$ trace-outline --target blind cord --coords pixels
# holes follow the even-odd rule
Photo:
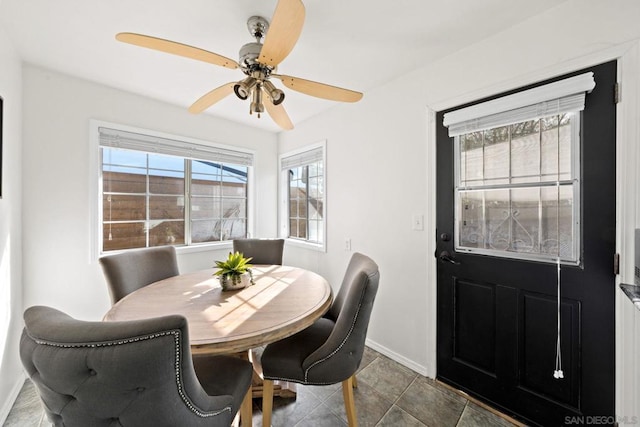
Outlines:
[[[554,379],[560,379],[564,378],[562,367],[561,346],[561,288],[560,284],[561,272],[560,258],[558,256],[557,263],[557,337],[556,352],[555,369],[553,375]]]
[[[556,352],[555,369],[552,376],[556,379],[560,379],[564,378],[562,367],[561,346],[561,270],[560,247],[560,230],[559,226],[560,206],[560,184],[559,179],[556,181],[557,195],[557,201],[558,211],[557,220],[558,246],[557,269],[557,331]]]

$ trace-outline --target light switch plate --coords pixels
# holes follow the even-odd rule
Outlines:
[[[421,231],[424,230],[424,216],[421,214],[414,214],[412,217],[412,226],[413,230]]]

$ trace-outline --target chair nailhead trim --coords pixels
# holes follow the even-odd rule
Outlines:
[[[299,381],[299,380],[276,377],[265,376],[266,379],[272,380],[287,381],[305,384],[310,385],[331,385],[334,383],[323,383],[319,382],[309,383],[308,380],[308,374],[310,369],[319,364],[327,360],[337,353],[344,345],[348,339],[352,332],[355,326],[362,304],[362,300],[366,291],[363,289],[359,304],[351,326],[349,331],[344,339],[338,347],[332,352],[328,355],[322,359],[317,361],[310,366],[305,370],[305,375],[304,382]],[[370,274],[369,278],[373,277]]]
[[[319,364],[327,360],[337,353],[344,345],[350,336],[354,328],[362,305],[362,301],[366,292],[366,287],[362,291],[362,292],[356,313],[353,321],[349,331],[344,339],[338,347],[331,353],[324,358],[317,361],[308,367],[305,371],[305,383],[308,382],[308,374],[310,369]],[[377,270],[374,274],[367,276],[370,281],[372,277],[378,274]]]
[[[321,363],[326,361],[338,352],[344,345],[350,336],[355,326],[361,307],[361,301],[358,305],[357,311],[349,331],[339,346],[332,352],[324,358],[317,361],[308,367],[305,371],[305,382],[309,381],[308,380],[308,374],[310,369]],[[364,291],[362,295],[364,297]]]
[[[39,345],[45,345],[62,348],[94,348],[105,347],[128,344],[163,337],[168,335],[172,335],[174,339],[174,347],[176,359],[174,369],[175,367],[176,383],[178,392],[185,405],[196,415],[203,418],[215,416],[227,411],[231,412],[231,407],[229,406],[217,411],[202,411],[194,405],[184,391],[184,387],[182,382],[181,369],[181,335],[180,330],[170,330],[143,336],[135,337],[119,340],[94,343],[85,343],[71,344],[52,342],[31,337]]]

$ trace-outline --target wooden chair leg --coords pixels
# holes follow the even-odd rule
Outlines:
[[[251,384],[242,402],[240,410],[240,419],[242,427],[252,427],[252,408],[253,404],[252,397],[252,389]]]
[[[355,375],[342,382],[343,395],[345,406],[348,422],[349,427],[357,427],[357,421],[353,391],[354,385],[354,381]]]
[[[262,410],[263,414],[263,427],[271,427],[271,421],[273,401],[273,396],[274,384],[272,380],[264,379],[263,382]]]
[[[353,388],[357,388],[358,386],[357,381],[357,377],[356,379],[355,373],[352,377],[352,380]]]

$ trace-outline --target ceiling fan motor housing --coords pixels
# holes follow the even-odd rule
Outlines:
[[[262,47],[262,43],[256,42],[252,42],[246,44],[241,47],[239,55],[239,64],[244,73],[248,75],[252,73],[257,67],[263,67],[265,65],[259,64],[257,60],[260,54]]]

